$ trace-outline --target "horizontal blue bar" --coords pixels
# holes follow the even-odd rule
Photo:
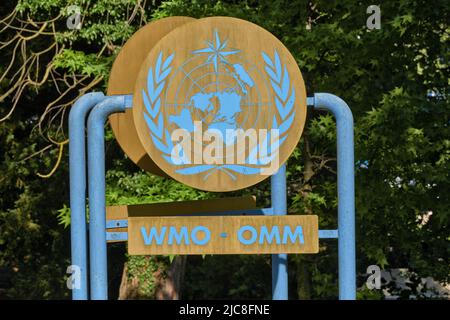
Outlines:
[[[322,239],[337,239],[338,237],[338,231],[337,229],[335,230],[319,230],[319,238]]]
[[[125,95],[125,107],[128,108],[132,108],[133,102],[133,96],[131,95]]]
[[[106,232],[106,240],[109,241],[127,241],[128,239],[128,233],[126,232]]]
[[[122,220],[107,220],[106,223],[106,229],[121,228],[128,227],[128,220],[124,219],[120,219]]]

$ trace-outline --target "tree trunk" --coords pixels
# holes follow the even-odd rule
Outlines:
[[[303,300],[311,300],[311,290],[312,292],[311,283],[311,274],[309,268],[310,267],[309,262],[304,256],[299,255],[296,260],[297,284],[297,291],[298,299]]]
[[[129,281],[128,276],[128,266],[126,262],[123,269],[122,278],[119,291],[119,295],[118,300],[130,300],[137,299],[138,297],[138,293],[139,283],[137,278],[136,277]]]
[[[308,138],[305,134],[304,142],[305,140],[304,161],[304,169],[303,178],[304,184],[302,188],[302,196],[305,202],[305,204],[308,200],[309,193],[312,191],[311,180],[314,174],[314,164],[312,159],[311,158],[310,148]],[[306,207],[306,214],[313,214],[311,207],[307,206]]]
[[[177,300],[181,299],[181,290],[185,272],[187,256],[181,255],[175,257],[167,273],[167,277],[163,278],[160,282],[156,290],[156,299],[161,300]]]
[[[181,290],[185,272],[187,256],[176,256],[172,262],[167,272],[164,272],[164,267],[153,274],[153,282],[156,283],[156,287],[154,295],[154,298],[158,300],[176,300],[181,299]],[[147,283],[140,283],[137,275],[133,273],[131,281],[129,278],[128,266],[126,262],[124,265],[120,287],[118,300],[147,299],[152,298],[152,296],[142,296],[139,291],[140,286],[150,285]]]
[[[296,260],[297,282],[297,292],[298,298],[303,300],[307,300],[311,299],[311,273],[309,269],[310,267],[308,259],[305,256],[299,255]],[[310,192],[312,191],[311,180],[314,174],[314,165],[313,161],[311,157],[310,147],[308,138],[305,134],[304,141],[304,167],[303,178],[304,184],[301,191],[303,200],[306,204],[308,201],[308,197]],[[313,214],[311,206],[305,205],[305,214]]]

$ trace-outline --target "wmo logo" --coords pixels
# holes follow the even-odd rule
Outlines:
[[[174,179],[196,188],[212,191],[229,191],[241,189],[254,184],[277,172],[298,144],[306,118],[306,90],[297,62],[283,44],[270,33],[251,23],[233,18],[214,17],[203,19],[176,29],[158,42],[147,56],[141,67],[134,86],[132,114],[137,133],[144,149],[157,166]],[[185,37],[194,33],[196,37]]]
[[[270,101],[253,101],[249,99],[259,95],[250,95],[251,91],[258,92],[253,76],[262,76],[261,72],[250,64],[228,62],[230,56],[241,54],[240,50],[227,47],[227,40],[222,41],[217,29],[214,33],[214,39],[205,41],[208,46],[191,52],[193,56],[180,66],[176,73],[182,73],[183,77],[178,85],[174,102],[162,95],[166,86],[175,85],[173,81],[167,81],[172,71],[171,64],[176,53],[172,53],[166,57],[160,52],[154,66],[149,68],[147,76],[147,88],[142,89],[142,97],[145,108],[143,114],[153,143],[168,163],[177,167],[176,172],[183,175],[202,174],[205,181],[215,171],[225,172],[230,179],[236,179],[235,174],[252,175],[257,174],[272,175],[279,165],[279,149],[288,136],[288,131],[292,125],[295,117],[294,103],[295,99],[295,90],[291,85],[290,77],[286,67],[281,61],[278,53],[275,49],[272,56],[264,52],[260,53],[265,62],[264,71],[273,94]],[[262,108],[265,103],[269,107],[274,107],[275,113],[270,119],[269,129],[261,129],[257,130],[246,124],[246,108]],[[185,103],[178,103],[178,96],[185,86],[189,87],[183,99]],[[162,111],[163,107],[176,109],[166,120]],[[194,75],[202,70],[201,82]]]

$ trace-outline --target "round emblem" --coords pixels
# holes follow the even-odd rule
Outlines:
[[[132,114],[140,141],[154,162],[171,177],[183,183],[199,189],[211,191],[232,191],[253,185],[275,173],[291,154],[300,138],[306,118],[306,91],[300,71],[293,57],[280,41],[267,31],[256,25],[240,19],[224,17],[213,17],[201,19],[177,28],[159,41],[150,51],[140,69],[134,89]]]
[[[184,24],[197,20],[193,18],[177,16],[178,17],[169,17],[152,22],[142,27],[124,44],[114,62],[109,76],[107,95],[132,94],[137,76],[141,65],[153,46],[163,37],[176,28]],[[109,121],[117,141],[120,146],[130,159],[141,168],[145,170],[161,176],[167,175],[153,162],[140,142],[135,127],[131,110],[126,110],[126,113],[117,113],[110,116]]]

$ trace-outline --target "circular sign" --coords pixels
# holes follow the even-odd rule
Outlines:
[[[253,185],[275,173],[291,154],[300,139],[306,118],[306,92],[301,73],[294,58],[280,41],[270,33],[257,25],[240,19],[225,17],[212,17],[198,20],[175,29],[157,43],[151,50],[141,67],[134,89],[132,111],[137,132],[142,144],[154,162],[171,177],[183,183],[199,189],[211,191],[233,191]]]
[[[132,94],[137,76],[141,65],[153,46],[163,37],[176,28],[185,24],[197,20],[189,17],[168,17],[150,23],[141,28],[124,44],[114,62],[109,77],[107,95]],[[158,175],[167,176],[150,158],[139,140],[134,124],[133,117],[130,109],[126,109],[125,113],[117,113],[110,116],[109,119],[113,132],[119,145],[131,160],[141,168]]]

